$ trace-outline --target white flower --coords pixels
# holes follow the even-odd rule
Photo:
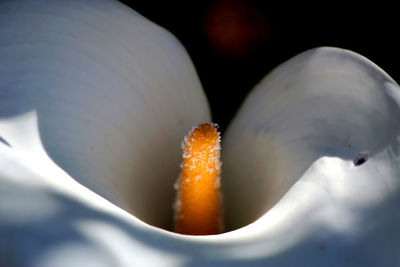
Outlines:
[[[237,230],[214,236],[184,236],[164,230],[172,221],[173,184],[179,171],[181,141],[187,130],[199,123],[211,120],[208,105],[191,62],[181,45],[168,33],[118,2],[101,0],[18,1],[0,2],[0,266],[321,266],[400,266],[400,91],[398,85],[384,72],[368,60],[352,52],[334,48],[319,48],[308,51],[284,63],[267,76],[248,97],[223,138],[222,153],[223,169],[222,176],[228,228]]]

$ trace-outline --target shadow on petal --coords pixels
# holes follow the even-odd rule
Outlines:
[[[255,221],[278,202],[292,186],[317,159],[328,156],[340,158],[344,160],[353,160],[359,152],[368,151],[370,160],[379,153],[385,150],[390,150],[398,156],[399,150],[400,122],[397,117],[400,112],[400,101],[392,95],[398,95],[399,87],[390,77],[370,61],[350,51],[332,48],[318,48],[301,54],[281,65],[264,78],[246,100],[226,134],[222,152],[223,162],[223,179],[228,229],[236,229]]]
[[[9,141],[17,131],[28,137],[34,134],[40,136],[42,146],[51,159],[78,182],[130,212],[145,222],[167,229],[171,228],[173,215],[172,208],[175,193],[173,186],[179,172],[181,140],[192,126],[210,120],[210,114],[205,95],[189,57],[179,42],[168,32],[117,1],[40,1],[20,1],[1,1],[0,28],[0,125],[12,123],[13,119],[34,111],[37,116],[37,132],[24,132],[21,128],[11,133],[0,130],[1,137],[13,147],[26,145]]]

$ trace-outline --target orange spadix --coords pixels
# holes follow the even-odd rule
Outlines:
[[[183,162],[181,168],[181,174],[176,184],[177,192],[177,197],[175,205],[175,231],[182,234],[201,235],[220,234],[222,230],[221,198],[219,188],[220,183],[219,179],[220,173],[220,137],[215,124],[205,123],[197,126],[192,129],[185,138],[182,144],[183,152]]]

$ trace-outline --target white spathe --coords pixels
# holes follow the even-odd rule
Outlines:
[[[125,6],[115,1],[61,1],[1,1],[0,16],[0,136],[12,146],[13,150],[24,151],[41,146],[39,139],[34,142],[26,143],[32,139],[33,131],[25,131],[14,123],[26,114],[36,113],[41,143],[48,154],[59,166],[80,183],[150,223],[164,227],[172,222],[171,204],[174,199],[174,190],[172,186],[176,179],[180,162],[180,143],[182,138],[193,125],[210,120],[209,108],[192,64],[183,48],[172,35]]]
[[[394,171],[393,175],[378,177],[374,177],[373,182],[395,186],[400,179],[398,169],[392,169],[397,165],[399,153],[400,123],[400,91],[398,85],[385,73],[371,62],[357,54],[345,50],[332,48],[322,48],[308,51],[284,63],[269,74],[251,93],[224,137],[223,163],[225,168],[223,172],[230,181],[224,183],[228,220],[233,228],[243,226],[256,219],[275,204],[315,161],[325,156],[342,158],[350,163],[361,152],[369,152],[368,167],[377,155],[388,153],[389,159],[382,169]],[[362,200],[364,188],[354,187],[349,193],[358,195]],[[233,216],[233,209],[244,216]]]
[[[400,91],[398,85],[380,69],[363,57],[341,49],[321,48],[308,51],[284,63],[265,78],[248,97],[223,139],[223,185],[228,223],[231,228],[244,227],[221,235],[197,237],[175,234],[144,223],[166,226],[173,199],[173,183],[179,170],[180,142],[191,125],[210,120],[207,103],[189,58],[178,42],[169,34],[116,1],[60,1],[1,1],[0,9],[0,265],[9,266],[331,266],[400,266],[400,260],[400,121]],[[360,151],[369,151],[368,161],[355,167],[352,161]]]

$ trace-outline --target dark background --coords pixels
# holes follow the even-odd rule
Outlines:
[[[275,1],[237,0],[180,1],[123,0],[121,1],[149,19],[170,31],[182,42],[192,59],[209,100],[213,116],[213,122],[218,123],[223,132],[245,97],[258,81],[279,64],[301,52],[319,46],[334,46],[352,50],[370,59],[383,69],[397,81],[400,81],[400,43],[399,39],[400,13],[398,9],[383,2],[351,6],[347,3],[333,2],[323,2],[318,5],[294,4],[286,2],[280,4]]]

